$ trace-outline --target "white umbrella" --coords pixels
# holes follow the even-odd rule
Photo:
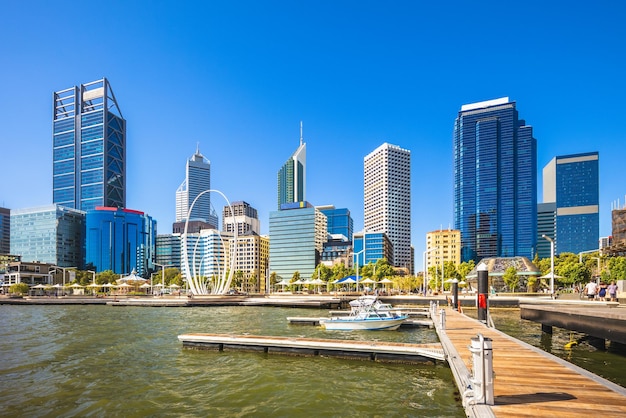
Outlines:
[[[77,283],[73,283],[70,287],[76,288],[80,288],[85,287]]]
[[[145,283],[140,286],[138,287],[143,288],[149,288],[153,286],[149,285],[151,284]]]
[[[179,288],[180,286],[176,284],[172,284],[168,287],[173,288]]]
[[[363,280],[360,280],[360,283],[370,284],[377,283],[376,281],[371,279],[372,278],[367,278]]]
[[[32,288],[37,289],[41,289],[46,288],[46,286],[42,284],[38,284],[34,286],[32,286]]]

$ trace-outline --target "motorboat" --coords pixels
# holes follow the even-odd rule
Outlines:
[[[391,305],[382,303],[376,296],[362,296],[357,299],[350,301],[351,310],[349,315],[344,317],[332,317],[320,322],[327,330],[396,330],[409,317],[392,309]]]

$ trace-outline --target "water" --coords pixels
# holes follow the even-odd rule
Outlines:
[[[155,416],[302,417],[306,416],[335,417],[367,416],[462,417],[464,413],[449,368],[441,364],[408,365],[314,357],[309,358],[230,351],[225,352],[186,350],[176,338],[181,333],[202,332],[358,339],[428,343],[438,341],[434,331],[426,329],[372,332],[328,332],[319,327],[289,325],[285,317],[324,314],[320,311],[256,307],[167,308],[92,306],[0,306],[0,416],[57,417],[82,416],[89,417],[112,416],[136,417]]]

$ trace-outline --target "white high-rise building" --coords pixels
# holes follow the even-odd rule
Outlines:
[[[186,175],[185,179],[176,191],[176,222],[181,222],[186,220],[190,207],[198,195],[207,190],[211,189],[210,162],[199,151],[198,147],[195,153],[187,162],[186,167]],[[211,193],[205,193],[197,200],[189,217],[189,220],[198,220],[209,223],[217,228],[218,220],[214,210],[211,206]]]
[[[413,272],[411,241],[411,190],[410,186],[411,164],[410,151],[388,143],[384,143],[364,158],[364,232],[385,232],[393,245],[393,260],[388,260],[393,266],[405,268]]]

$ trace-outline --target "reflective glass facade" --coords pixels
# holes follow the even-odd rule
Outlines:
[[[329,234],[341,234],[351,241],[353,233],[353,221],[348,208],[341,208],[337,209],[333,207],[319,207],[320,212],[324,214],[327,218],[327,229]]]
[[[125,207],[126,172],[126,122],[122,116],[110,86],[106,78],[54,93],[53,136],[53,202],[66,207],[88,211],[98,206]]]
[[[0,208],[0,254],[10,254],[10,210],[5,208]]]
[[[454,125],[454,228],[460,230],[462,243],[461,255],[462,261],[479,260],[486,257],[497,257],[525,256],[532,259],[536,251],[537,213],[536,141],[533,137],[532,128],[519,118],[515,103],[504,98],[462,106]]]
[[[202,193],[211,189],[211,169],[210,162],[197,149],[195,154],[186,162],[186,174],[185,179],[176,192],[176,222],[180,222],[186,220],[192,204],[193,208],[189,216],[189,220],[199,220],[207,223],[213,228],[218,228],[218,219],[211,205],[211,193]]]
[[[181,241],[180,234],[163,234],[161,235],[157,235],[156,242],[156,263],[174,267],[181,269]]]
[[[154,261],[156,246],[156,223],[150,216],[138,211],[106,207],[99,207],[86,213],[86,264],[92,263],[97,272],[110,270],[117,274],[128,274],[135,270],[138,275],[147,278],[148,272],[155,270]]]
[[[301,136],[299,147],[281,168],[278,173],[277,178],[277,187],[278,209],[280,209],[281,205],[287,203],[306,201],[306,146]]]
[[[358,262],[359,268],[370,263],[374,264],[380,259],[385,259],[388,261],[393,258],[393,245],[385,233],[375,232],[370,233],[358,233],[354,234],[354,245],[353,259],[354,267]]]
[[[283,210],[270,212],[269,226],[270,238],[270,249],[269,253],[270,263],[270,273],[274,272],[283,279],[290,279],[297,270],[303,279],[310,279],[317,265],[320,261],[324,242],[326,242],[327,233],[326,217],[314,207],[305,207],[303,208]]]
[[[76,267],[80,269],[84,266],[85,246],[85,213],[80,211],[56,205],[48,205],[48,206],[24,209],[11,210],[11,232],[10,253],[21,256],[22,260],[28,262],[35,261],[57,265],[63,267]]]
[[[554,202],[556,206],[556,221],[555,242],[555,251],[557,255],[564,252],[578,253],[598,248],[599,232],[599,154],[595,152],[558,156],[545,166],[543,172],[544,180],[544,202]]]

